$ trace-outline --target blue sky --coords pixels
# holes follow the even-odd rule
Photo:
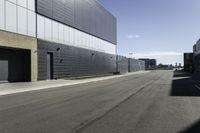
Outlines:
[[[191,52],[193,46],[200,37],[200,0],[99,0],[99,2],[115,16],[116,16],[118,25],[118,53],[124,55],[128,55],[128,53],[134,53],[133,56],[137,58],[142,57],[147,57],[156,58],[158,61],[158,63],[175,64],[175,62],[182,63],[183,61],[183,52]]]

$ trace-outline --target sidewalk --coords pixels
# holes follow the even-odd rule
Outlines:
[[[47,89],[58,87],[68,86],[73,85],[85,83],[100,81],[110,79],[122,77],[139,74],[147,73],[150,71],[141,71],[137,72],[129,73],[121,75],[117,75],[102,77],[92,78],[88,79],[70,80],[58,79],[60,80],[49,80],[33,82],[28,82],[10,83],[6,83],[0,84],[0,96],[11,94],[25,92],[38,90]]]

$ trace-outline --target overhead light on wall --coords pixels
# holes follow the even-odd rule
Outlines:
[[[63,59],[60,59],[60,63],[64,62],[63,61]]]
[[[60,51],[61,49],[62,48],[57,48],[57,51]]]

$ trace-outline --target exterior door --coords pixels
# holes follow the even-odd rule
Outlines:
[[[8,80],[8,60],[0,60],[0,83],[3,82],[7,82]]]
[[[53,54],[51,53],[47,53],[47,79],[53,79]]]

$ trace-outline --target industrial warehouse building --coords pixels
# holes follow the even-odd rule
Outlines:
[[[200,38],[193,47],[193,71],[196,73],[194,74],[199,74],[200,72]]]
[[[200,39],[196,42],[197,43],[193,45],[193,52],[191,53],[184,53],[184,70],[188,72],[194,73],[196,75],[194,76],[199,78],[200,68]]]
[[[145,70],[155,70],[157,66],[157,62],[156,59],[142,58],[138,59],[145,62]]]
[[[115,72],[119,73],[123,73],[134,72],[142,70],[145,70],[145,62],[140,60],[137,60],[132,58],[128,58],[123,56],[118,55],[116,56],[117,64],[117,71]]]
[[[61,78],[71,76],[99,74],[111,73],[116,72],[117,68],[116,57],[117,34],[116,31],[116,18],[105,9],[95,0],[0,0],[0,81],[32,81]]]
[[[193,53],[184,53],[184,71],[190,72],[193,73],[194,71],[194,67],[193,62],[194,64],[193,60],[194,56],[193,58]]]

